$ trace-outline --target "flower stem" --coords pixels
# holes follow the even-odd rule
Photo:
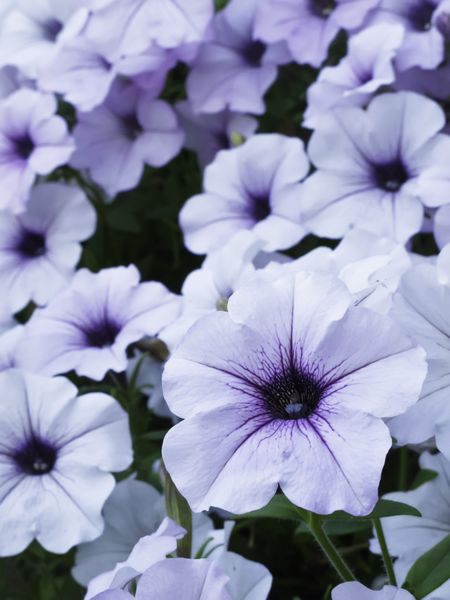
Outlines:
[[[324,530],[322,524],[320,516],[313,513],[309,513],[308,525],[311,532],[329,561],[344,582],[352,581],[356,580],[352,572]]]
[[[385,567],[389,582],[392,586],[397,586],[397,582],[395,574],[391,557],[388,550],[386,540],[382,526],[380,518],[374,518],[373,521],[376,533],[380,546]]]

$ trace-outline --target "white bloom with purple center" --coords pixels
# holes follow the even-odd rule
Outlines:
[[[402,42],[404,34],[403,28],[399,25],[391,25],[383,24],[365,29],[358,34],[350,38],[348,46],[348,53],[337,66],[325,67],[321,70],[317,80],[308,90],[307,94],[308,102],[308,107],[304,115],[303,125],[313,129],[321,120],[324,114],[334,107],[341,106],[364,106],[380,87],[394,83],[396,77],[393,63],[396,53]],[[379,43],[383,38],[383,44]]]
[[[109,369],[122,373],[127,367],[126,351],[129,345],[147,336],[155,336],[176,318],[179,312],[179,299],[158,282],[139,283],[140,276],[135,266],[130,266],[105,269],[97,273],[92,273],[85,269],[79,270],[66,288],[62,291],[43,309],[37,309],[26,326],[26,334],[18,349],[18,364],[23,368],[49,375],[64,373],[74,370],[79,374],[100,381]]]
[[[21,553],[34,538],[50,552],[64,553],[77,543],[94,539],[103,529],[102,507],[116,484],[110,471],[121,471],[127,468],[133,460],[127,415],[112,397],[99,393],[94,393],[76,397],[77,391],[74,385],[62,378],[47,378],[32,374],[23,374],[15,369],[0,373],[1,386],[4,391],[0,404],[1,443],[0,448],[0,524],[2,532],[0,543],[0,555],[7,556]]]
[[[333,589],[331,596],[332,600],[415,600],[413,596],[406,590],[389,585],[384,586],[382,590],[372,590],[358,582],[348,582],[339,585]]]
[[[391,445],[391,436],[382,418],[401,413],[417,401],[426,371],[425,354],[390,319],[364,308],[352,307],[353,297],[338,279],[306,273],[271,283],[259,282],[240,288],[230,299],[227,312],[217,312],[202,319],[192,326],[166,365],[163,380],[165,397],[172,411],[185,420],[171,428],[163,442],[164,462],[176,485],[196,512],[214,506],[238,513],[259,509],[270,500],[279,486],[289,499],[297,505],[320,514],[341,510],[357,515],[369,513],[378,499],[377,490],[385,457]]]
[[[237,148],[219,152],[214,161],[206,168],[204,176],[204,193],[190,198],[180,212],[180,222],[187,248],[197,254],[207,253],[225,243],[239,230],[251,230],[264,241],[266,250],[286,249],[296,244],[307,233],[301,221],[301,181],[309,171],[309,163],[301,140],[276,134],[262,134],[254,136]]]
[[[212,26],[213,37],[202,45],[187,80],[187,93],[194,112],[215,113],[227,109],[238,112],[261,114],[265,111],[263,96],[276,78],[278,65],[289,62],[289,54],[283,43],[265,45],[254,33],[254,23],[259,0],[232,0],[225,9],[215,16]]]
[[[256,23],[256,35],[266,42],[271,43],[282,41],[286,41],[293,58],[300,63],[306,63],[318,68],[327,56],[329,46],[341,28],[352,29],[360,26],[369,10],[376,6],[380,0],[285,0],[281,2],[277,0],[264,0],[260,3]]]
[[[57,105],[55,97],[27,89],[22,89],[15,92],[0,102],[0,208],[18,212],[23,211],[36,175],[48,175],[57,167],[66,163],[74,151],[74,144],[64,120],[56,115]]]
[[[133,85],[118,83],[111,91],[104,104],[87,113],[79,113],[74,135],[77,147],[70,164],[78,169],[87,169],[93,180],[102,186],[111,197],[119,192],[131,189],[138,185],[146,163],[156,168],[163,166],[179,153],[185,136],[179,126],[175,112],[167,102],[154,99],[153,95],[144,91]]]
[[[15,215],[8,211],[0,211],[0,284],[4,292],[4,299],[13,314],[32,301],[39,305],[45,305],[72,277],[81,254],[80,242],[88,238],[94,233],[96,224],[96,214],[83,192],[78,188],[58,183],[41,183],[33,189],[25,212]]]
[[[305,224],[317,235],[328,237],[342,237],[348,229],[355,226],[403,242],[421,229],[424,207],[436,207],[445,202],[441,196],[436,196],[432,180],[426,185],[419,178],[430,166],[446,165],[450,144],[450,138],[440,132],[445,124],[445,115],[440,106],[432,100],[409,91],[395,94],[384,94],[372,100],[366,111],[356,107],[337,108],[325,115],[313,133],[308,148],[308,153],[317,170],[303,184],[302,202]],[[447,188],[450,197],[450,179]]]

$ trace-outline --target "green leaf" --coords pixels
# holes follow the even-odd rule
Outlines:
[[[415,489],[428,482],[433,480],[437,477],[438,473],[435,471],[428,469],[424,469],[420,471],[419,471],[412,485],[412,489]]]
[[[406,578],[405,587],[419,600],[423,598],[444,583],[450,578],[450,535],[437,544],[415,562],[408,573]]]
[[[169,474],[161,461],[161,463],[164,485],[164,492],[166,503],[166,507],[167,515],[187,531],[186,535],[177,541],[177,556],[181,558],[191,558],[192,540],[192,513],[186,499],[180,493],[173,482]]]
[[[298,521],[299,520],[306,519],[307,511],[297,507],[288,500],[285,496],[280,494],[281,495],[275,495],[267,505],[261,509],[240,515],[234,515],[234,519],[238,520],[247,519],[257,519],[264,518],[288,520]]]
[[[348,514],[343,511],[337,511],[331,515],[325,517],[327,521],[330,519],[342,520],[346,518],[355,521],[370,521],[376,518],[385,518],[395,516],[403,515],[421,517],[421,513],[416,508],[404,503],[383,499],[378,501],[378,502],[373,510],[370,514],[356,517]]]

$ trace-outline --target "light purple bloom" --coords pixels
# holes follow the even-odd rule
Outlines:
[[[361,24],[369,10],[376,6],[380,0],[285,0],[262,0],[258,12],[255,31],[256,35],[265,42],[271,43],[281,41],[286,41],[293,58],[299,63],[306,63],[318,68],[327,56],[329,46],[341,28],[353,29]]]
[[[86,31],[86,35],[99,44],[110,57],[115,58],[145,51],[153,41],[162,48],[175,48],[184,44],[202,41],[207,27],[213,14],[214,7],[212,0],[190,0],[188,9],[178,0],[111,0],[107,3],[103,0],[91,0],[87,3],[94,11],[89,20]]]
[[[1,444],[0,449],[0,522],[2,533],[0,544],[0,555],[5,556],[21,553],[34,538],[50,552],[64,553],[77,543],[94,539],[103,530],[102,506],[114,488],[115,480],[109,471],[121,471],[128,467],[132,460],[131,442],[126,414],[112,397],[99,393],[88,394],[78,397],[76,387],[64,378],[46,378],[13,370],[0,373],[1,387],[4,391],[0,403]]]
[[[381,0],[377,9],[373,11],[367,24],[383,22],[384,23],[400,23],[405,29],[405,36],[404,41],[397,55],[396,64],[401,71],[417,66],[427,69],[432,69],[436,67],[443,61],[445,54],[446,32],[442,28],[442,19],[445,14],[450,14],[450,0]]]
[[[417,560],[434,546],[450,535],[450,506],[448,500],[450,496],[450,462],[441,454],[430,454],[426,452],[420,456],[419,463],[422,469],[427,469],[437,473],[437,477],[431,481],[425,483],[418,488],[407,492],[395,492],[384,495],[385,499],[405,503],[418,509],[422,516],[418,517],[410,516],[397,516],[383,519],[382,523],[388,546],[391,555],[397,557],[394,566],[397,577],[400,582],[404,581],[409,570]],[[450,597],[450,580],[425,597],[431,600]],[[370,548],[374,552],[381,554],[378,539],[372,539]]]
[[[364,106],[381,86],[391,84],[396,79],[393,63],[395,55],[403,40],[404,30],[400,25],[390,25],[382,24],[365,30],[349,39],[348,53],[337,66],[325,67],[320,71],[318,79],[307,91],[308,107],[305,113],[303,124],[307,127],[312,128],[321,121],[324,113],[337,106]],[[383,38],[383,44],[379,43]]]
[[[266,242],[266,250],[290,248],[306,234],[301,219],[300,180],[304,178],[310,168],[301,140],[276,134],[263,134],[254,136],[235,149],[221,151],[207,168],[204,175],[204,193],[190,198],[180,212],[180,222],[188,249],[195,253],[206,253],[222,245],[238,230],[249,229]]]
[[[14,8],[3,17],[0,23],[0,65],[15,65],[28,76],[35,77],[42,73],[56,51],[60,43],[75,36],[82,28],[87,20],[88,12],[82,1],[78,0],[36,0],[30,2],[26,0],[19,0],[15,2]]]
[[[48,95],[44,95],[30,89],[21,89],[0,102],[0,208],[18,212],[23,211],[36,175],[48,175],[57,167],[66,163],[74,151],[74,145],[64,120],[55,114],[57,107],[55,97]]]
[[[195,112],[214,113],[227,109],[238,112],[262,114],[266,108],[262,97],[277,77],[277,65],[289,62],[289,56],[283,44],[265,45],[254,32],[254,23],[259,0],[232,0],[225,9],[215,16],[213,23],[213,37],[202,45],[187,80],[188,97]]]
[[[393,318],[415,339],[426,349],[429,369],[419,402],[402,416],[397,417],[390,422],[390,429],[400,444],[425,442],[434,436],[438,448],[450,460],[450,373],[448,368],[450,357],[450,282],[442,281],[437,267],[429,264],[422,264],[414,267],[403,276],[399,291],[394,299]]]
[[[163,378],[165,397],[172,411],[185,419],[170,430],[163,441],[164,462],[176,485],[196,512],[214,506],[237,513],[259,509],[271,499],[279,485],[288,498],[298,506],[324,515],[340,509],[355,515],[368,514],[378,499],[377,490],[385,456],[391,445],[391,437],[381,418],[401,413],[417,401],[426,370],[423,350],[413,344],[389,318],[366,309],[352,306],[352,296],[336,278],[301,273],[272,283],[258,282],[241,288],[229,299],[228,312],[217,312],[198,321],[188,332],[166,365]]]
[[[318,170],[304,182],[302,198],[305,225],[318,235],[328,237],[342,237],[348,229],[354,226],[369,230],[378,235],[390,237],[402,243],[421,229],[424,210],[423,206],[436,207],[444,201],[436,197],[433,181],[418,185],[420,176],[431,166],[447,166],[450,138],[439,133],[445,123],[445,116],[440,106],[430,99],[408,92],[394,94],[384,94],[372,100],[366,111],[356,107],[338,108],[323,117],[312,135],[308,149],[309,156]],[[450,181],[447,189],[450,195]]]
[[[8,304],[12,313],[17,312],[32,300],[39,305],[46,304],[71,278],[81,254],[80,242],[88,238],[94,233],[96,224],[96,214],[81,189],[58,183],[41,183],[33,189],[25,212],[15,216],[8,211],[0,211],[0,285],[3,290],[4,301]]]
[[[94,181],[101,185],[111,197],[119,192],[137,187],[146,163],[157,168],[163,166],[178,154],[182,146],[184,136],[179,126],[175,112],[166,102],[154,99],[153,94],[144,92],[132,84],[116,85],[103,105],[88,113],[80,113],[74,133],[77,148],[70,163],[76,168],[88,170]]]
[[[16,349],[24,334],[24,326],[17,323],[18,322],[13,321],[6,330],[3,330],[4,323],[1,323],[0,334],[0,371],[2,371],[15,367],[15,355]]]
[[[331,596],[332,600],[415,600],[413,596],[406,590],[389,585],[387,585],[381,590],[371,590],[359,582],[348,582],[339,585],[333,589]]]
[[[94,600],[148,600],[172,600],[180,595],[180,590],[183,590],[183,600],[233,600],[225,588],[228,578],[215,564],[203,559],[196,560],[177,558],[157,562],[145,572],[138,582],[135,596],[122,590],[117,589],[105,592],[95,596]]]
[[[233,135],[238,134],[246,138],[252,137],[258,126],[257,120],[251,116],[239,113],[234,113],[227,110],[214,114],[199,114],[194,112],[188,101],[182,101],[175,106],[181,125],[186,133],[185,147],[196,152],[200,167],[204,169],[212,161],[219,150],[232,148],[233,144]]]
[[[179,311],[179,299],[158,282],[139,283],[139,271],[133,266],[103,269],[98,273],[92,273],[85,269],[78,271],[69,285],[52,300],[46,308],[36,310],[26,327],[26,335],[18,350],[18,360],[21,367],[51,375],[75,370],[79,374],[100,381],[109,369],[118,372],[124,371],[127,366],[126,351],[129,345],[146,336],[154,336],[175,319]]]
[[[443,248],[446,244],[450,243],[450,204],[449,204],[438,209],[434,217],[434,235],[437,243],[440,248]]]

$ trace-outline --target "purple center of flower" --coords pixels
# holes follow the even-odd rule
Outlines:
[[[57,456],[57,449],[52,445],[33,434],[33,435],[13,456],[14,460],[23,473],[28,475],[37,476],[47,474],[51,472],[56,462]]]
[[[262,58],[266,50],[266,46],[263,42],[259,41],[252,41],[243,48],[242,54],[246,62],[249,66],[256,67],[260,66]]]
[[[30,155],[31,155],[33,151],[35,146],[33,141],[29,135],[25,135],[21,137],[14,140],[15,149],[18,156],[23,159],[28,159]]]
[[[401,159],[397,158],[389,162],[376,164],[373,165],[373,175],[377,186],[382,189],[391,192],[395,192],[399,190],[405,182],[410,178],[407,170]]]
[[[253,195],[253,194],[249,196],[249,210],[251,218],[256,222],[259,222],[265,219],[269,216],[271,212],[270,199],[268,195]]]
[[[42,29],[45,39],[51,42],[55,41],[57,37],[63,28],[63,24],[56,19],[52,18],[45,21],[42,25]]]
[[[417,31],[428,31],[432,26],[432,16],[436,7],[431,1],[427,0],[421,0],[409,9],[408,19],[412,27]]]
[[[264,384],[261,390],[264,401],[270,413],[274,418],[286,420],[301,419],[307,418],[314,413],[322,398],[325,390],[323,385],[310,373],[305,373],[295,367],[281,372],[272,376],[269,382]]]
[[[310,0],[309,4],[310,10],[313,14],[317,16],[322,18],[326,18],[332,13],[336,6],[335,0]]]
[[[140,124],[136,115],[132,114],[122,118],[122,122],[124,126],[124,129],[126,137],[131,140],[134,140],[140,136],[143,130],[141,124]]]
[[[46,241],[43,234],[24,229],[15,249],[22,256],[28,258],[35,258],[46,253]]]
[[[114,343],[121,329],[121,327],[113,320],[106,316],[105,318],[89,327],[83,329],[86,344],[90,347],[102,348],[112,346]]]

